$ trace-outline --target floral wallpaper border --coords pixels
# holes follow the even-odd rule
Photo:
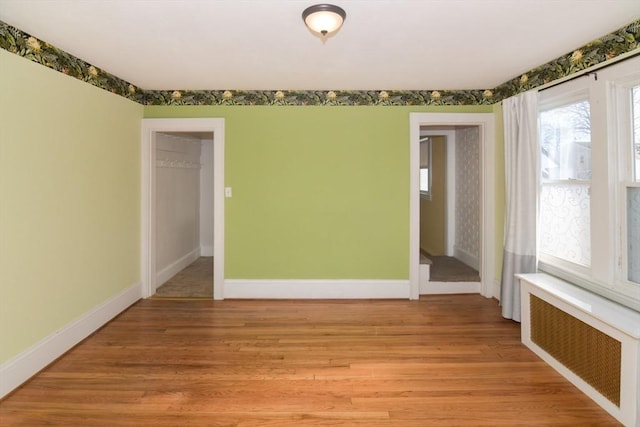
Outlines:
[[[376,105],[395,106],[420,105],[489,105],[494,103],[491,91],[474,90],[460,91],[385,91],[287,91],[283,90],[271,91],[266,90],[256,91],[233,91],[229,90],[221,91],[212,90],[174,91],[167,91],[147,90],[145,101],[147,105],[258,105],[315,106],[326,105],[333,106],[360,106],[365,105],[372,106]]]
[[[16,54],[30,60],[103,89],[143,104],[145,99],[144,93],[133,85],[98,68],[70,54],[36,38],[12,26],[0,21],[0,48]]]
[[[640,19],[614,32],[599,38],[579,48],[548,63],[535,68],[520,76],[501,84],[493,90],[495,98],[501,100],[571,75],[624,54],[640,48]]]
[[[361,91],[289,91],[283,90],[263,91],[201,90],[144,90],[74,56],[34,37],[0,20],[0,48],[103,89],[145,105],[228,105],[249,106],[258,105],[317,106],[324,105],[353,106],[366,105],[399,106],[422,105],[490,105],[517,94],[570,75],[621,55],[640,49],[640,19],[567,54],[527,72],[492,89],[466,90],[419,90],[403,91],[383,90]]]

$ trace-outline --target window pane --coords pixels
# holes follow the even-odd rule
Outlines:
[[[628,280],[640,284],[640,188],[636,187],[627,188],[627,247],[628,269]]]
[[[429,190],[429,169],[427,168],[424,168],[420,169],[420,191],[423,192],[428,192]]]
[[[591,180],[591,146],[590,123],[590,108],[588,100],[579,102],[545,111],[540,113],[540,121],[541,171],[543,180],[566,180],[570,179]]]
[[[633,123],[633,145],[634,143],[633,161],[634,171],[633,178],[636,182],[640,182],[640,86],[633,87],[632,93]]]
[[[545,253],[579,265],[590,266],[590,184],[564,183],[560,184],[542,184],[540,199],[540,250]]]

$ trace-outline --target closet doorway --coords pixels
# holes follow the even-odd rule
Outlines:
[[[224,119],[144,119],[142,127],[142,243],[141,247],[142,265],[143,297],[186,298],[223,298],[224,254]]]
[[[155,192],[156,276],[156,292],[152,298],[213,298],[213,183],[213,132],[156,132]]]

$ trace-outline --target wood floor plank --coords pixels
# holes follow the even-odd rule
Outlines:
[[[386,300],[272,301],[143,300],[137,303],[0,402],[0,425],[128,426],[166,426],[189,425],[216,426],[519,426],[615,426],[620,424],[520,343],[519,324],[501,318],[497,302],[475,295],[426,296],[417,301]]]

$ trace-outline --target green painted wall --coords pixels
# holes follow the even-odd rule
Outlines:
[[[492,107],[333,107],[149,106],[144,108],[146,118],[193,117],[225,117],[225,185],[233,188],[233,197],[225,201],[225,277],[231,279],[408,279],[409,215],[409,112],[492,112]]]
[[[0,295],[0,363],[8,360],[118,293],[139,282],[140,122],[143,112],[142,106],[0,49],[0,95]]]
[[[410,112],[494,112],[501,121],[500,107],[483,106],[399,107],[270,107],[196,106],[144,107],[4,51],[0,51],[0,92],[3,96],[0,114],[0,363],[7,361],[105,301],[139,281],[140,119],[144,117],[222,117],[226,119],[226,185],[233,187],[234,198],[226,199],[226,277],[251,279],[310,278],[406,279],[408,275],[408,145]],[[503,215],[497,202],[496,220]],[[499,178],[495,188],[503,188]]]

